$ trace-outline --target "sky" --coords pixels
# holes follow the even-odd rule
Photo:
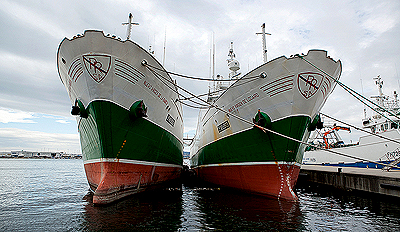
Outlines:
[[[400,0],[350,0],[336,1],[314,0],[282,0],[278,1],[266,0],[179,1],[173,0],[130,0],[74,1],[44,0],[38,1],[0,0],[0,151],[20,150],[37,151],[62,151],[70,153],[81,153],[76,120],[70,113],[71,103],[57,73],[56,56],[58,46],[65,37],[70,38],[89,29],[94,29],[126,39],[126,27],[120,23],[126,22],[130,12],[139,25],[132,28],[131,39],[147,50],[151,45],[157,58],[167,70],[185,75],[210,78],[210,51],[213,36],[215,45],[216,74],[228,77],[227,56],[231,41],[243,74],[262,64],[262,38],[255,33],[261,32],[261,24],[266,23],[267,41],[268,59],[302,53],[306,54],[309,49],[324,49],[334,60],[341,60],[343,67],[341,82],[367,97],[377,94],[377,88],[372,79],[380,74],[384,82],[384,93],[388,95],[400,90]],[[364,106],[337,85],[321,112],[360,127]],[[209,83],[171,76],[184,88],[196,94],[207,93]],[[198,110],[184,107],[185,137],[194,137]],[[342,136],[345,141],[357,141],[361,132],[346,133]]]

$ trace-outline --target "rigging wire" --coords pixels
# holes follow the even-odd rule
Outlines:
[[[208,81],[212,81],[216,82],[221,81],[227,82],[225,81],[235,81],[239,79],[216,79],[204,78],[196,77],[180,74],[173,72],[162,69],[159,68],[151,65],[147,63],[145,65],[149,67],[153,68],[166,73],[169,74],[182,77],[185,78],[197,80]],[[241,80],[250,79],[256,78],[260,76],[255,76],[251,77],[241,78]]]
[[[207,109],[210,107],[206,106],[196,106],[190,105],[180,100],[178,100],[180,103],[188,107],[198,109]]]
[[[231,84],[233,85],[229,86],[230,89],[235,88],[240,86],[254,81],[258,79],[255,78],[254,79],[246,81],[242,83],[235,85]],[[227,90],[221,89],[219,90],[213,91],[211,92],[198,95],[196,95],[200,97],[205,96],[211,94],[222,92]],[[180,99],[183,100],[188,100],[193,98],[195,97],[188,97],[184,99]]]
[[[185,96],[175,89],[171,88],[169,85],[164,82],[164,80],[166,80],[161,74],[152,69],[148,67],[147,67],[153,74],[157,79],[158,79],[165,85],[169,88],[179,96],[183,98],[183,99],[179,99],[175,100],[178,101],[182,104],[188,107],[199,109],[205,109],[209,108],[209,106],[196,102],[195,102],[191,99],[197,96],[187,97]],[[149,66],[153,68],[168,74],[168,71],[160,69],[148,64],[146,61],[143,65]],[[201,106],[193,106],[183,102],[183,100],[187,100]],[[202,94],[198,96],[204,96],[208,94],[206,94]],[[175,87],[177,87],[177,86],[174,82]],[[167,81],[171,83],[171,81],[167,80]],[[162,77],[162,79],[159,78]]]
[[[379,109],[385,112],[387,112],[391,115],[400,120],[400,119],[398,116],[391,112],[385,109],[373,102],[363,96],[344,84],[332,77],[332,76],[321,69],[306,59],[301,55],[297,54],[294,56],[296,56],[302,59],[312,66],[313,67],[327,75],[329,77],[342,87],[345,90],[358,100],[374,111],[387,119],[392,122],[400,126],[399,123],[397,123],[387,117],[373,108],[373,107],[367,104],[358,97],[360,97],[370,103],[377,107]]]
[[[234,114],[232,114],[225,110],[211,103],[207,102],[199,97],[198,97],[189,91],[177,85],[174,85],[178,88],[190,95],[209,105],[209,106],[225,113],[228,115],[232,116],[237,119],[251,125],[260,129],[265,133],[268,132],[293,141],[302,144],[316,148],[325,151],[338,155],[354,159],[373,163],[385,166],[389,166],[386,164],[377,162],[346,154],[328,149],[320,148],[317,146],[310,144],[280,133],[264,127],[258,125],[241,117]],[[150,70],[151,70],[151,66],[146,63],[142,64],[144,65]],[[170,80],[166,80],[163,76],[159,75],[168,82],[173,82]]]
[[[179,76],[185,78],[198,80],[207,81],[212,81],[216,82],[221,81],[236,81],[239,79],[220,79],[222,80],[216,79],[211,79],[205,78],[193,77],[168,71],[164,69],[161,69],[152,65],[145,63],[145,65],[160,71],[164,72],[168,74]],[[241,78],[240,80],[249,80],[249,81],[233,86],[229,86],[229,88],[233,88],[238,87],[245,84],[249,83],[249,82],[257,80],[260,76],[259,75],[257,76],[253,76]],[[218,93],[226,90],[217,90],[215,91],[198,95],[196,96],[205,96],[209,94]],[[183,97],[183,99],[179,99],[182,104],[182,100],[188,100],[194,98],[194,96],[190,97],[185,97],[181,94],[179,95]],[[153,74],[155,74],[154,70],[153,69]],[[202,104],[196,103],[197,104],[201,105]],[[190,107],[189,105],[186,106]]]
[[[196,97],[192,96],[190,97],[186,97],[178,92],[170,88],[172,90],[178,94],[179,96],[183,97],[182,99],[178,99],[178,101],[179,101],[188,107],[196,108],[201,109],[205,109],[210,107],[203,104],[189,100]],[[192,77],[167,71],[151,65],[147,63],[146,64],[146,65],[160,71],[162,71],[168,74],[176,75],[182,77],[193,79],[211,81],[236,81],[239,79],[219,80],[202,78]],[[238,87],[240,86],[256,80],[260,76],[255,76],[251,77],[241,78],[241,80],[249,80],[247,81],[242,83],[234,86],[233,85],[229,86],[229,88],[233,88]],[[188,100],[194,103],[202,106],[203,108],[195,106],[192,106],[188,104],[184,104],[182,101],[184,100]],[[198,95],[196,96],[205,96],[209,94],[219,93],[226,90],[217,90],[215,91]],[[153,70],[149,70],[156,76],[162,74],[157,73]],[[161,79],[159,80],[161,81],[165,84]]]
[[[148,67],[147,67],[153,74],[156,78],[160,80],[162,83],[168,87],[179,96],[187,98],[183,94],[179,93],[178,88],[181,89],[183,88],[179,86],[174,82],[174,81],[166,79],[163,75]],[[182,104],[189,107],[200,109],[206,109],[210,108],[208,107],[209,106],[203,107],[192,106],[186,103],[181,101],[183,99],[176,99],[176,101],[178,101]],[[183,140],[190,140],[192,141],[189,144],[184,142],[184,141],[182,142],[187,146],[191,146],[192,142],[193,144],[194,139],[187,139],[183,138]],[[173,84],[175,87],[175,89],[166,84],[164,81],[166,81]],[[198,103],[190,99],[188,99],[189,101],[199,105],[205,106],[204,104]],[[145,66],[147,66],[147,63],[141,63]]]
[[[352,125],[347,123],[334,118],[325,114],[321,112],[320,111],[320,115],[322,115],[326,117],[336,121],[343,124],[351,127],[355,129],[378,137],[395,143],[400,144],[400,141],[395,140],[390,138],[385,137],[378,134],[374,133],[371,132],[358,127]]]
[[[194,101],[190,99],[187,99],[187,97],[177,91],[177,89],[172,88],[167,84],[164,82],[165,80],[171,83],[176,87],[178,86],[172,81],[170,81],[166,79],[159,73],[158,73],[151,69],[149,69],[157,79],[158,79],[165,85],[169,88],[179,96],[184,98],[186,99],[176,99],[176,101],[178,101],[182,104],[189,107],[201,109],[205,109],[209,108],[208,106]],[[203,107],[192,106],[186,103],[182,102],[182,100],[187,100],[195,104],[202,106]],[[162,79],[158,78],[161,77],[162,77]]]

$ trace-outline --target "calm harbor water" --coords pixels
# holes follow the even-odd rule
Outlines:
[[[299,185],[296,191],[300,200],[296,202],[282,201],[226,189],[210,188],[206,186],[196,187],[184,185],[180,188],[166,188],[137,195],[107,206],[95,207],[91,204],[82,160],[47,160],[25,159],[0,159],[0,231],[400,231],[400,204],[398,199],[376,196],[362,196],[354,192],[340,192],[315,186]]]

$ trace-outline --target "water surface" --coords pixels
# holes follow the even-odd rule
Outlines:
[[[332,231],[398,231],[400,227],[400,204],[398,199],[372,195],[363,195],[358,192],[345,192],[319,186],[298,185],[296,191],[299,197],[299,202],[292,202],[248,194],[228,189],[205,186],[182,186],[161,189],[136,195],[107,206],[96,207],[92,205],[82,160],[28,159],[0,159],[0,231],[166,231]]]

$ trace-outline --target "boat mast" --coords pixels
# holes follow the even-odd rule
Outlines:
[[[133,17],[132,13],[129,13],[128,22],[124,23],[121,24],[124,25],[128,25],[127,30],[127,36],[126,34],[127,40],[129,40],[131,35],[131,31],[132,25],[139,25],[139,23],[133,22],[132,21]]]
[[[228,68],[229,68],[231,72],[229,74],[229,79],[233,79],[231,78],[236,75],[236,71],[239,69],[235,66],[238,66],[238,63],[235,64],[231,62],[237,61],[233,58],[235,58],[235,54],[233,50],[233,41],[231,41],[230,47],[228,55],[229,59],[227,59],[228,64]],[[234,66],[234,68],[231,68],[231,66]]]
[[[260,33],[256,33],[257,35],[261,34],[262,35],[263,49],[263,60],[265,64],[267,61],[267,56],[266,41],[266,36],[264,35],[271,35],[270,33],[266,33],[265,30],[265,23],[263,23],[261,27],[262,28],[262,32]]]
[[[162,63],[163,67],[165,63],[166,51],[166,28],[165,26],[165,30],[164,45],[163,50],[164,54],[163,52],[163,59]]]
[[[366,105],[364,104],[363,103],[364,107],[363,111],[364,113],[364,119],[368,118],[367,117],[366,109]],[[360,79],[361,84],[362,94],[364,96],[363,86],[362,81],[362,79]]]
[[[215,75],[215,48],[214,35],[214,31],[212,34],[212,38],[210,50],[210,75],[213,81],[212,86],[209,85],[209,90],[207,102],[213,102],[218,96],[219,94],[216,92],[218,84],[218,82],[216,86]],[[219,75],[217,75],[217,79],[219,79]]]
[[[212,79],[215,80],[215,46],[214,37],[214,33],[213,31],[212,38]],[[215,88],[215,81],[213,81],[213,91],[217,90]]]
[[[229,59],[227,59],[228,65],[229,70],[231,71],[229,74],[229,79],[237,78],[237,77],[241,74],[236,72],[240,69],[240,66],[239,61],[235,59],[235,54],[233,50],[233,43],[231,40],[230,49],[228,55]]]
[[[376,78],[372,78],[375,80],[375,84],[377,85],[378,89],[378,93],[379,95],[374,98],[377,98],[378,106],[382,107],[383,109],[384,105],[384,96],[382,90],[383,82],[380,77],[380,76],[379,74]]]

